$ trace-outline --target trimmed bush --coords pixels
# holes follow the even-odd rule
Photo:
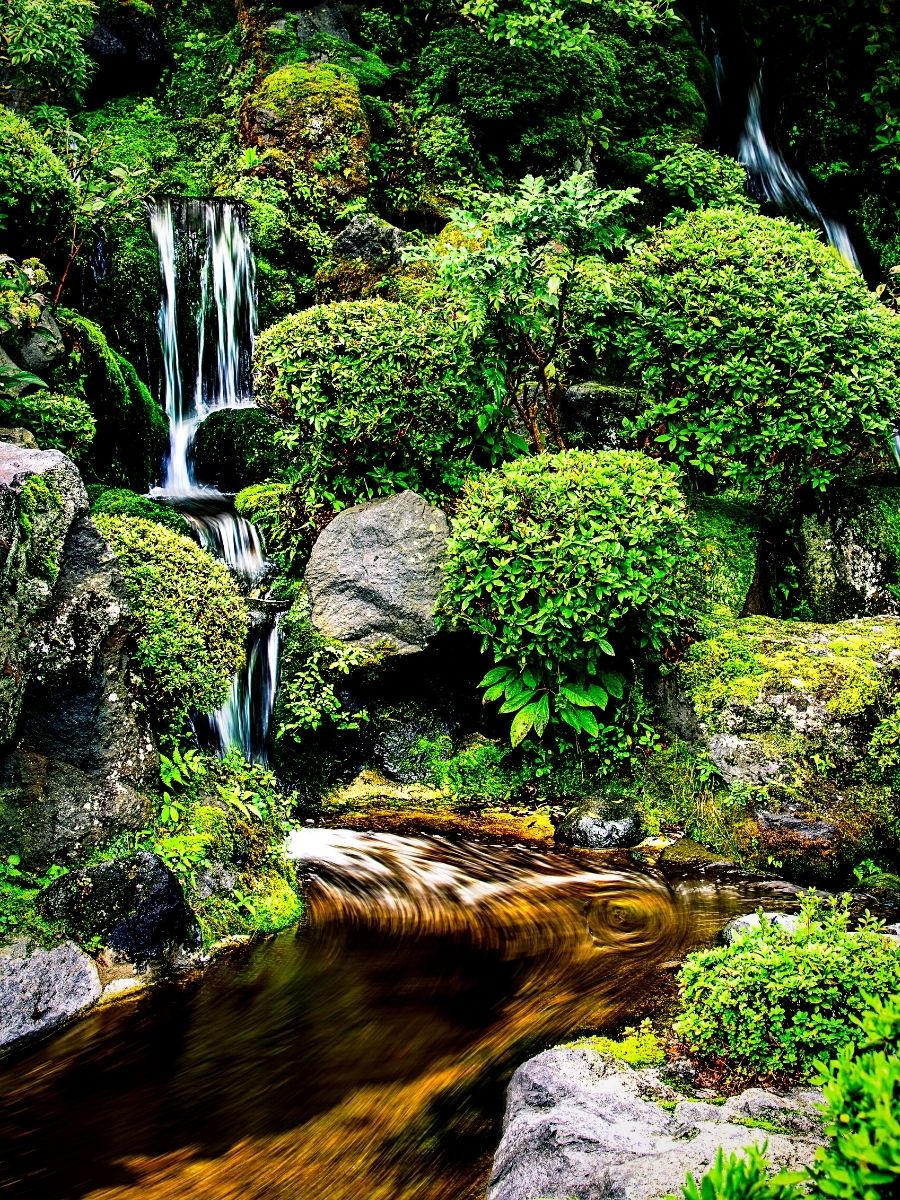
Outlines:
[[[454,520],[445,565],[446,579],[442,603],[446,619],[475,633],[499,665],[484,678],[485,701],[503,700],[500,712],[513,713],[512,740],[518,744],[532,729],[540,736],[552,719],[595,738],[600,731],[594,709],[604,709],[610,697],[623,698],[624,684],[613,657],[624,663],[637,648],[660,650],[675,632],[684,613],[683,599],[671,585],[680,557],[689,551],[690,518],[678,486],[677,472],[638,453],[569,451],[519,460],[468,481]]]
[[[846,904],[836,899],[827,902],[810,893],[804,897],[799,925],[795,933],[765,921],[727,946],[689,955],[681,973],[682,1014],[674,1027],[689,1050],[703,1060],[722,1065],[736,1080],[765,1077],[810,1078],[819,1059],[838,1053],[855,1035],[857,1021],[869,1006],[870,997],[885,1001],[900,990],[900,950],[882,937],[877,923],[863,923],[856,932],[850,932]]]
[[[91,515],[95,517],[103,515],[121,516],[151,521],[186,537],[191,537],[191,528],[188,522],[179,512],[165,504],[157,502],[147,497],[125,489],[104,489],[101,484],[99,491],[91,505]]]
[[[330,503],[340,507],[410,487],[432,498],[458,488],[472,465],[479,396],[468,376],[469,365],[444,321],[401,304],[370,300],[316,306],[288,318],[265,331],[258,340],[255,358],[256,401],[284,424],[277,438],[295,457],[298,490],[305,492],[310,515]]]
[[[128,516],[99,514],[94,522],[119,559],[130,604],[135,646],[134,661],[141,677],[145,703],[161,727],[176,731],[192,711],[207,712],[215,709],[227,700],[230,678],[243,663],[248,621],[245,605],[226,567],[203,551],[196,543],[152,521]]]
[[[8,426],[20,427],[31,430],[42,449],[57,449],[67,454],[77,461],[85,454],[94,437],[96,425],[89,406],[83,398],[49,391],[40,391],[18,396],[0,395],[0,422]]]
[[[645,396],[645,405],[630,426],[652,452],[684,464],[688,470],[759,490],[768,502],[788,503],[800,488],[824,489],[854,457],[883,441],[900,404],[900,382],[894,364],[900,342],[900,323],[868,290],[862,278],[812,232],[786,221],[734,210],[698,211],[634,249],[617,273],[618,288],[627,303],[607,339],[621,359],[628,379]]]

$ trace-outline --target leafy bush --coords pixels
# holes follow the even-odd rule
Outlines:
[[[248,623],[247,611],[236,586],[224,565],[208,556],[196,543],[162,526],[142,518],[101,514],[94,521],[119,560],[130,605],[135,647],[134,660],[140,674],[145,702],[160,726],[177,730],[192,711],[210,712],[226,701],[231,677],[243,662]]]
[[[726,1157],[722,1148],[718,1150],[714,1165],[699,1182],[689,1172],[682,1194],[683,1200],[800,1200],[804,1193],[797,1188],[798,1175],[781,1171],[773,1175],[763,1150],[751,1145],[741,1154],[731,1153]],[[676,1200],[671,1196],[666,1200]]]
[[[613,655],[625,658],[638,647],[660,650],[678,626],[684,600],[670,586],[680,556],[688,552],[689,517],[673,470],[636,453],[571,451],[522,459],[468,481],[454,520],[446,558],[442,605],[446,619],[475,632],[499,665],[484,678],[485,701],[503,700],[500,712],[514,713],[511,738],[516,745],[533,729],[540,737],[551,721],[596,738],[601,731],[594,711],[623,696],[623,676],[614,670]]]
[[[22,427],[31,430],[42,449],[59,449],[77,461],[91,444],[97,427],[90,409],[84,398],[44,390],[16,396],[0,396],[0,422],[8,426]]]
[[[76,190],[64,164],[25,119],[0,104],[0,229],[6,250],[18,257],[36,253],[50,255],[62,243],[76,207]]]
[[[853,1039],[856,1019],[866,1011],[869,996],[885,1000],[900,989],[900,951],[881,936],[877,923],[864,922],[856,932],[849,932],[846,903],[833,899],[826,903],[811,893],[804,897],[798,929],[794,933],[767,922],[725,947],[694,953],[687,959],[680,976],[683,1009],[675,1029],[691,1052],[703,1059],[723,1062],[735,1079],[788,1074],[808,1078],[820,1057],[834,1054]]]
[[[191,527],[185,518],[174,509],[163,503],[159,503],[147,497],[125,489],[101,489],[91,505],[91,516],[108,515],[138,518],[156,523],[186,537],[191,537]]]
[[[790,223],[732,210],[700,211],[635,248],[618,273],[618,282],[627,303],[609,338],[613,351],[622,357],[627,376],[647,399],[631,428],[656,453],[677,460],[692,471],[760,489],[768,501],[788,501],[801,487],[824,489],[854,457],[883,438],[900,404],[900,382],[893,365],[900,339],[900,324],[867,290],[864,281],[810,231]]]
[[[294,315],[266,330],[258,340],[255,358],[256,395],[260,406],[274,413],[285,426],[276,437],[296,458],[297,485],[312,515],[331,503],[338,507],[408,487],[432,496],[457,488],[471,466],[476,431],[477,393],[468,377],[469,364],[461,355],[444,321],[399,304],[370,300],[318,306]]]
[[[683,210],[721,208],[755,210],[757,206],[747,194],[747,176],[744,167],[733,158],[695,145],[685,144],[675,148],[656,165],[647,177],[647,186],[662,193],[671,208]]]
[[[0,41],[0,77],[19,105],[25,107],[38,103],[78,98],[88,85],[93,69],[93,62],[85,47],[85,40],[93,27],[97,9],[94,0],[4,0],[3,35]],[[0,97],[5,89],[0,85]]]
[[[824,1086],[827,1144],[818,1151],[812,1173],[816,1194],[837,1200],[886,1200],[897,1195],[900,1187],[900,1006],[895,996],[886,1003],[877,1002],[861,1017],[855,1043],[843,1046],[828,1068],[823,1068],[818,1082]]]

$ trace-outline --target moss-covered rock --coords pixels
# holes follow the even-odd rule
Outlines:
[[[796,875],[829,877],[867,856],[896,854],[896,805],[891,780],[878,756],[876,744],[900,698],[900,621],[891,617],[822,625],[753,617],[725,622],[704,641],[694,644],[670,677],[667,704],[668,721],[686,739],[682,776],[693,775],[685,800],[705,810],[706,818],[695,817],[691,835],[728,853],[736,849],[751,861],[778,863]],[[673,797],[686,791],[683,784],[674,788]]]
[[[816,620],[831,621],[863,616],[900,613],[900,488],[874,485],[836,489],[820,505],[817,512],[802,519],[799,526],[798,549],[799,576],[797,583],[801,597]]]
[[[701,616],[710,612],[724,609],[732,616],[741,616],[746,612],[756,573],[760,531],[759,517],[749,506],[717,499],[697,497],[693,505],[697,533],[693,555],[685,556],[678,584],[691,596],[694,609]]]
[[[255,408],[213,411],[199,427],[191,450],[196,478],[227,492],[237,492],[248,486],[261,483],[279,473],[285,457],[273,439],[278,426],[269,414]]]
[[[264,77],[245,102],[241,111],[241,129],[246,146],[277,151],[287,167],[301,170],[332,199],[346,201],[364,193],[369,185],[368,162],[370,131],[361,102],[358,81],[348,71],[328,63],[315,65],[295,64],[285,66]],[[277,155],[269,159],[274,168],[280,160]]]

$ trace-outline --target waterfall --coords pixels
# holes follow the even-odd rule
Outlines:
[[[799,213],[822,228],[827,240],[851,266],[859,271],[860,265],[847,228],[840,222],[825,216],[815,203],[806,183],[799,173],[788,164],[766,135],[762,117],[763,91],[761,70],[749,93],[747,114],[739,144],[737,157],[747,170],[759,198],[769,202],[781,211]],[[721,87],[721,61],[716,66],[716,89]]]
[[[149,206],[150,226],[159,254],[161,290],[158,324],[162,363],[160,387],[169,422],[170,437],[162,484],[152,495],[183,513],[202,547],[224,561],[243,588],[257,587],[269,569],[263,540],[257,527],[235,513],[232,498],[195,480],[190,453],[198,428],[211,412],[252,406],[250,367],[257,322],[254,262],[246,216],[240,207],[227,201],[163,200]],[[202,746],[220,755],[236,747],[251,761],[264,763],[277,683],[280,637],[276,620],[263,617],[248,637],[246,665],[232,678],[228,700],[218,712],[194,715],[192,726]]]

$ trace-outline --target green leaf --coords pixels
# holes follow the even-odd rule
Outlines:
[[[515,747],[519,745],[533,728],[534,724],[535,713],[533,708],[529,706],[516,714],[512,722],[510,733],[511,746]]]

